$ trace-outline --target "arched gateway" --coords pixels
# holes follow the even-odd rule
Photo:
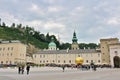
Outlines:
[[[120,68],[120,57],[119,56],[115,56],[113,59],[115,69],[116,68]]]

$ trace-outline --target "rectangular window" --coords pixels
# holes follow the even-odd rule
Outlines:
[[[66,63],[65,59],[64,62],[65,63]]]
[[[100,63],[100,60],[98,60],[98,63]]]
[[[3,61],[1,61],[1,64],[3,64]]]
[[[9,53],[7,53],[7,56],[9,56]]]
[[[9,61],[6,61],[6,65],[8,62]]]
[[[11,55],[12,57],[12,52]]]
[[[40,58],[42,58],[42,55],[40,55]]]
[[[11,50],[13,50],[13,47],[11,47]]]
[[[12,61],[10,61],[10,64],[12,64]]]
[[[42,63],[42,61],[39,62]]]
[[[36,58],[36,55],[33,56]]]
[[[42,56],[45,58],[45,55]]]
[[[86,63],[88,63],[88,60],[86,60]]]
[[[71,60],[69,60],[69,63],[71,63]]]
[[[45,61],[42,62],[45,63]]]
[[[10,49],[8,46],[8,51]]]
[[[102,60],[105,61],[105,59]]]
[[[54,59],[53,62],[55,62]]]
[[[58,60],[58,63],[60,63],[60,60]]]
[[[93,60],[90,61],[93,62]]]
[[[5,49],[6,48],[3,48],[3,52]]]
[[[98,57],[100,57],[100,54],[98,52]]]

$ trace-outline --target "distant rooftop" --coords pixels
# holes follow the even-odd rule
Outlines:
[[[98,53],[99,51],[95,49],[81,49],[77,50],[51,50],[39,51],[34,54],[63,54],[67,53],[70,54],[83,53]]]
[[[2,40],[0,40],[0,43],[5,43],[3,44],[8,43],[20,43],[20,41],[18,40],[11,40],[7,41],[6,39],[6,41]]]
[[[106,39],[100,39],[100,41],[104,41],[113,40],[120,40],[117,38],[108,38]]]

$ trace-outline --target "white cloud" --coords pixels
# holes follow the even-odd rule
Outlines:
[[[32,12],[40,15],[44,15],[44,10],[41,8],[36,4],[32,4],[30,8],[28,10]]]
[[[86,9],[82,6],[78,6],[76,7],[72,10],[70,14],[73,16],[79,15],[83,15],[83,14],[85,10]]]
[[[51,4],[53,4],[61,0],[44,0],[44,2]]]
[[[49,6],[48,8],[48,12],[58,12],[62,11],[63,8],[62,7],[54,6]]]
[[[3,22],[7,23],[8,27],[9,26],[13,23],[19,24],[21,22],[16,18],[15,17],[15,16],[6,12],[1,12],[3,13],[0,13],[1,22]]]
[[[34,21],[30,21],[22,22],[26,25],[33,26],[33,27],[42,26],[43,24],[43,22],[39,20],[32,20]]]
[[[107,22],[108,25],[119,25],[120,23],[120,19],[117,17],[112,17],[114,18],[110,18]]]
[[[31,10],[35,11],[39,10],[39,8],[36,4],[32,4]]]
[[[61,30],[61,29],[64,30],[65,25],[51,21],[46,23],[45,22],[44,27],[45,29],[50,30],[52,29]]]

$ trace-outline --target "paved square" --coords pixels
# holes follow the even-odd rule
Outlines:
[[[4,69],[0,69],[0,80],[120,80],[120,71],[119,67],[118,69],[113,69],[107,68],[109,69],[103,68],[97,69],[97,71],[93,71],[91,70],[87,71],[83,71],[78,69],[65,68],[65,72],[62,71],[62,68],[48,67],[42,67],[38,68],[31,68],[30,73],[28,76],[26,73],[26,69],[24,73],[25,74],[18,74],[17,69],[17,68],[12,69],[10,68]]]

